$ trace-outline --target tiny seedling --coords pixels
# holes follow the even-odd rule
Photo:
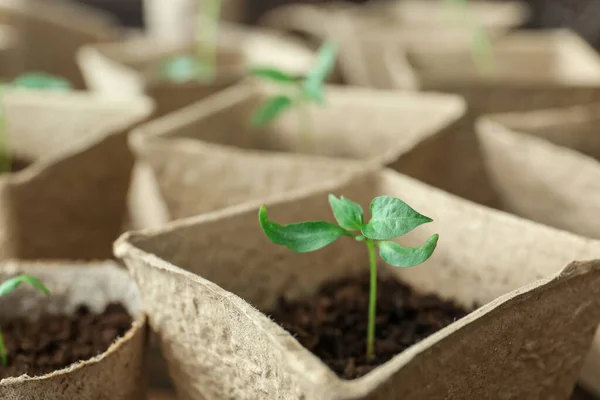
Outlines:
[[[204,83],[208,83],[214,80],[216,76],[217,66],[217,46],[218,24],[221,8],[221,0],[199,0],[199,5],[196,26],[196,52],[194,56],[185,55],[170,57],[165,61],[163,71],[165,78],[173,82],[182,83],[195,80]]]
[[[258,127],[266,126],[285,112],[294,108],[298,110],[301,135],[306,138],[311,134],[310,119],[308,112],[308,106],[312,103],[319,105],[325,105],[324,84],[334,66],[337,54],[337,47],[332,41],[326,41],[321,47],[318,52],[315,65],[305,78],[299,79],[279,69],[266,67],[254,67],[250,70],[252,74],[258,77],[277,84],[282,91],[270,98],[253,114],[251,122],[253,126]]]
[[[7,280],[0,285],[0,297],[4,296],[12,292],[18,288],[22,283],[27,283],[44,293],[46,296],[50,296],[50,292],[40,280],[32,276],[26,275],[20,275]],[[5,344],[4,339],[0,331],[0,361],[5,367],[8,363],[8,353]]]
[[[63,78],[40,72],[33,72],[23,74],[15,78],[12,82],[6,83],[0,83],[0,100],[2,97],[2,93],[7,87],[12,88],[19,88],[37,90],[62,91],[68,91],[72,89],[71,83]],[[6,124],[6,119],[3,107],[0,107],[0,173],[6,172],[10,172],[11,162],[11,158],[8,134]]]
[[[425,262],[432,254],[436,247],[439,235],[434,233],[421,248],[406,247],[390,240],[406,234],[422,224],[432,222],[432,219],[420,214],[400,199],[389,196],[376,197],[370,204],[371,219],[368,223],[364,222],[363,209],[360,205],[344,197],[338,198],[330,193],[329,202],[338,225],[324,221],[303,222],[286,225],[282,225],[269,220],[265,205],[260,206],[259,221],[262,229],[269,240],[278,245],[283,245],[294,251],[301,253],[316,251],[334,242],[342,236],[346,236],[366,244],[370,262],[370,287],[366,354],[370,358],[374,357],[375,326],[377,291],[377,270],[376,249],[378,249],[380,257],[387,263],[395,267],[411,267]]]
[[[467,8],[468,0],[445,0],[446,4],[453,10],[456,12],[456,16],[460,18],[457,21],[458,24],[466,25],[471,31],[471,50],[478,69],[483,71],[491,65],[493,54],[493,48],[489,37],[483,27],[471,17]]]

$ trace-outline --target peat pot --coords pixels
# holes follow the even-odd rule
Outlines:
[[[327,87],[327,104],[323,107],[307,109],[304,115],[301,110],[291,110],[265,128],[254,128],[250,123],[253,114],[271,94],[270,88],[251,79],[186,108],[138,127],[130,136],[130,147],[137,157],[130,198],[130,208],[134,226],[138,228],[159,226],[169,220],[190,216],[312,185],[330,179],[337,179],[365,168],[389,165],[408,173],[436,166],[424,150],[420,158],[403,159],[404,154],[430,144],[459,121],[464,112],[464,101],[457,96],[434,94],[408,93],[331,85]],[[299,124],[298,116],[306,125]]]
[[[115,243],[115,254],[124,261],[140,287],[151,327],[156,331],[179,399],[399,399],[497,399],[500,392],[506,399],[566,399],[574,388],[600,319],[600,243],[479,206],[387,169],[281,196],[267,204],[270,218],[282,223],[316,220],[334,221],[326,194],[344,195],[366,207],[374,196],[386,194],[399,197],[434,220],[403,237],[403,245],[419,246],[434,233],[441,235],[435,253],[424,265],[403,269],[380,265],[380,274],[400,279],[420,292],[433,294],[466,307],[479,306],[475,311],[434,333],[358,379],[344,380],[264,313],[277,305],[283,294],[291,300],[312,294],[322,283],[368,270],[368,257],[365,245],[345,237],[316,252],[299,254],[271,243],[262,232],[257,217],[260,201],[176,221],[160,229],[126,233]],[[583,374],[599,375],[588,359]]]
[[[7,140],[12,160],[12,172],[0,174],[0,259],[12,258],[29,259],[49,258],[80,259],[96,259],[111,258],[112,241],[120,234],[126,210],[126,200],[133,160],[126,143],[126,131],[150,116],[153,106],[151,100],[144,98],[126,102],[103,99],[85,92],[71,92],[65,93],[22,90],[10,90],[3,95],[7,124]]]
[[[477,127],[488,172],[506,210],[539,222],[600,240],[600,225],[597,220],[600,197],[600,139],[596,133],[599,121],[600,103],[587,105],[549,109],[527,112],[485,115],[478,122]]]
[[[9,76],[2,76],[10,80],[19,74],[27,72],[42,72],[66,78],[74,87],[80,89],[84,88],[83,78],[75,61],[75,56],[78,49],[86,44],[116,40],[124,34],[113,17],[96,9],[74,2],[39,0],[0,0],[0,24],[8,25],[16,31],[20,44],[13,56],[18,68]]]
[[[108,335],[104,342],[115,335],[106,328],[117,327],[124,332],[98,354],[75,363],[48,373],[35,374],[31,373],[6,377],[6,367],[0,367],[3,377],[0,381],[0,398],[8,400],[34,399],[39,400],[145,400],[145,389],[144,358],[147,335],[146,317],[142,314],[139,293],[135,284],[124,270],[112,262],[25,262],[7,261],[0,266],[0,276],[3,281],[18,274],[29,274],[41,280],[50,291],[50,297],[45,296],[29,286],[23,285],[0,300],[0,317],[4,337],[9,349],[9,368],[15,369],[21,359],[35,353],[38,367],[66,359],[65,354],[86,353],[85,346],[95,346],[99,339],[97,334],[92,333],[93,338],[83,336],[91,328],[101,335]],[[65,329],[65,322],[72,321],[72,325],[79,329],[75,334],[80,344],[70,342],[57,329]],[[45,339],[53,345],[62,346],[62,350],[32,351],[30,343],[36,344]],[[45,321],[43,328],[48,330],[45,335],[35,335],[40,323],[35,321]],[[17,329],[30,340],[29,346],[22,337],[16,336]],[[19,356],[13,357],[12,349],[23,348]],[[121,315],[114,315],[115,304],[120,304]],[[92,314],[100,315],[96,322],[89,322]],[[82,306],[87,307],[87,314],[82,310]],[[29,371],[33,365],[29,365],[25,370]]]
[[[498,200],[484,171],[482,156],[475,133],[474,120],[482,114],[527,111],[539,109],[592,103],[600,99],[600,58],[592,48],[570,31],[556,30],[533,32],[516,32],[492,40],[492,57],[478,65],[474,60],[470,47],[453,43],[440,37],[432,47],[424,44],[420,48],[403,46],[400,39],[392,46],[389,41],[380,46],[377,35],[365,36],[352,48],[360,59],[370,60],[363,66],[369,70],[366,75],[373,78],[370,85],[385,88],[430,90],[458,94],[466,99],[469,109],[464,125],[447,134],[444,144],[428,150],[437,152],[437,167],[425,171],[416,177],[428,183],[474,201],[498,207]]]

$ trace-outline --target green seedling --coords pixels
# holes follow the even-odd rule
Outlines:
[[[337,47],[332,41],[327,41],[321,47],[318,52],[315,64],[312,69],[305,78],[299,79],[279,69],[266,67],[251,67],[251,73],[255,76],[277,84],[280,88],[280,92],[267,100],[253,115],[251,122],[253,126],[258,127],[266,126],[287,111],[295,108],[298,112],[301,134],[307,141],[312,131],[310,125],[310,116],[307,108],[313,103],[319,105],[325,105],[325,81],[333,69],[337,54]]]
[[[259,212],[260,226],[269,240],[275,244],[284,246],[298,253],[304,253],[318,250],[334,242],[344,235],[365,244],[368,250],[370,269],[370,287],[366,354],[370,358],[374,357],[375,326],[377,291],[377,248],[381,258],[387,263],[395,267],[411,267],[425,262],[432,254],[436,247],[439,235],[434,233],[421,248],[406,247],[390,240],[406,234],[422,224],[432,222],[432,219],[420,214],[400,199],[389,196],[376,197],[370,204],[371,219],[368,223],[364,223],[363,210],[360,205],[344,197],[338,198],[330,193],[329,202],[338,225],[324,221],[303,222],[286,225],[282,225],[269,220],[265,205],[261,206]]]
[[[493,59],[493,49],[491,41],[484,28],[470,16],[467,8],[468,6],[468,0],[444,0],[450,9],[454,11],[457,18],[457,24],[466,25],[471,31],[471,49],[479,70],[484,70],[490,66]]]
[[[12,292],[18,288],[22,283],[27,283],[39,290],[47,296],[49,296],[50,292],[40,280],[32,276],[26,275],[19,275],[8,280],[4,282],[0,285],[0,297],[4,296]],[[0,331],[0,361],[5,367],[8,363],[8,355],[3,336]]]
[[[217,68],[217,46],[218,24],[221,8],[221,0],[200,0],[196,26],[196,52],[194,56],[185,55],[168,58],[164,64],[163,72],[166,79],[178,83],[182,83],[196,80],[202,83],[210,83],[215,79]]]
[[[3,92],[6,88],[20,88],[36,90],[67,91],[72,89],[71,83],[63,78],[40,72],[24,73],[16,78],[11,82],[7,83],[0,83],[0,100]],[[3,108],[0,106],[0,173],[6,172],[10,172],[11,162],[10,147],[5,114]]]

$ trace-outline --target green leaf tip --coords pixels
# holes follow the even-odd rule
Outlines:
[[[6,295],[10,293],[16,289],[23,283],[27,283],[34,287],[38,289],[46,295],[50,295],[49,290],[45,286],[39,279],[29,275],[20,275],[7,280],[0,285],[0,297]]]
[[[439,238],[439,234],[433,234],[422,247],[416,248],[406,247],[394,242],[386,241],[378,242],[379,252],[382,259],[388,264],[397,267],[412,267],[420,264],[426,261],[433,253],[436,247]]]
[[[280,83],[294,83],[297,81],[295,77],[282,71],[275,68],[269,67],[251,67],[249,71],[252,75],[269,80]]]
[[[72,89],[72,86],[69,81],[63,78],[40,72],[31,72],[20,75],[12,81],[11,85],[21,88],[55,91],[68,91]]]
[[[342,196],[338,199],[335,195],[331,194],[329,196],[329,202],[336,220],[341,227],[347,230],[353,231],[356,230],[361,230],[363,222],[363,210],[360,205]]]
[[[268,124],[279,116],[287,109],[292,106],[292,99],[287,96],[282,95],[278,95],[271,98],[264,103],[254,114],[251,122],[253,127],[259,127],[264,126]]]
[[[262,229],[269,240],[275,244],[279,245],[283,245],[292,250],[299,253],[304,253],[318,250],[334,242],[341,237],[348,234],[344,229],[334,224],[323,221],[314,221],[283,225],[270,221],[267,214],[266,206],[262,205],[259,210],[259,221]]]
[[[338,50],[338,46],[332,41],[326,41],[320,48],[318,52],[315,65],[306,78],[303,84],[305,95],[309,98],[322,105],[324,101],[323,88],[323,84],[333,69],[334,67]]]
[[[376,240],[386,240],[398,237],[408,233],[420,225],[434,221],[432,219],[421,214],[416,211],[400,199],[390,196],[381,196],[376,198],[371,202],[370,209],[372,217],[370,221],[362,226],[361,232],[365,237]]]

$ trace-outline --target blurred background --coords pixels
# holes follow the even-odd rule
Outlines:
[[[600,1],[596,0],[523,0],[529,5],[531,12],[529,19],[523,28],[538,29],[564,27],[570,28],[587,40],[596,50],[600,50]],[[106,11],[116,16],[124,25],[134,28],[143,28],[142,7],[142,0],[74,0]],[[331,2],[331,0],[306,0],[302,1],[284,0],[247,0],[245,14],[247,23],[253,23],[264,13],[278,6],[293,3],[324,3]],[[355,3],[365,3],[365,0],[350,0]],[[505,0],[495,0],[500,2]]]

